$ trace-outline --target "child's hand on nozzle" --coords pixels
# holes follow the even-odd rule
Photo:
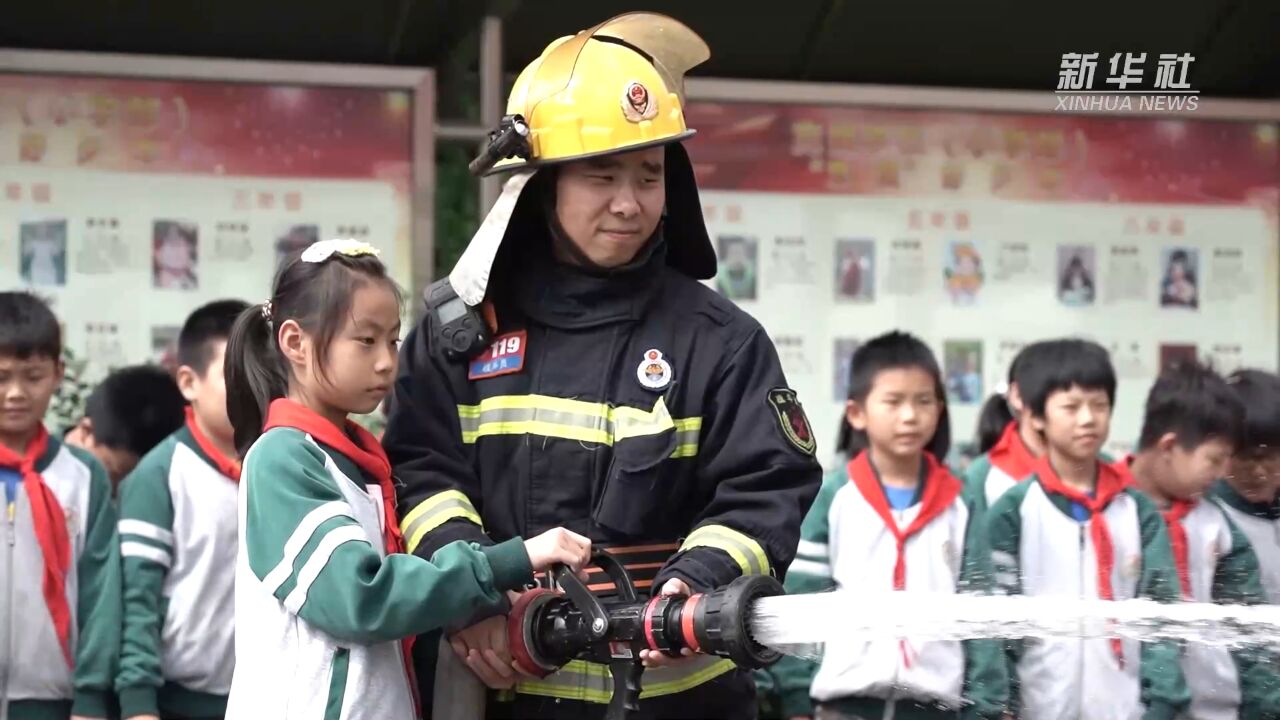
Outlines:
[[[534,571],[549,570],[554,564],[565,564],[576,572],[581,570],[589,561],[591,553],[591,542],[588,538],[563,528],[554,528],[524,542]]]

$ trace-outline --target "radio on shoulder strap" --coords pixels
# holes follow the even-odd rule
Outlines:
[[[433,342],[443,349],[447,359],[453,362],[465,362],[485,349],[491,343],[491,334],[487,323],[478,309],[468,305],[459,297],[446,277],[431,284],[424,293],[424,300],[432,322]]]

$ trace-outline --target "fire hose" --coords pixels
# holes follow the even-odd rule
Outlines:
[[[683,649],[729,659],[744,670],[771,666],[781,653],[756,642],[748,631],[754,602],[762,598],[784,594],[781,584],[770,576],[744,576],[717,590],[692,595],[637,598],[631,577],[621,562],[605,551],[594,554],[591,562],[605,572],[613,582],[617,595],[603,599],[593,595],[568,566],[556,566],[550,574],[562,593],[539,587],[520,596],[508,616],[508,645],[513,658],[524,672],[544,678],[575,659],[608,665],[613,682],[613,694],[606,711],[605,720],[626,720],[639,711],[643,669],[640,652],[647,649],[678,658]],[[437,685],[437,718],[442,706],[439,692],[462,692]],[[457,707],[444,701],[452,717],[461,717]],[[441,653],[441,662],[453,653]]]

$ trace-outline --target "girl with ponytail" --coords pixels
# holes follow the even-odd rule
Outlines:
[[[240,314],[229,338],[225,368],[229,413],[238,450],[244,457],[239,496],[235,647],[236,661],[226,716],[229,720],[340,715],[347,720],[418,717],[408,644],[413,637],[468,618],[479,608],[499,604],[505,592],[531,584],[533,572],[560,562],[580,569],[590,554],[590,540],[558,527],[527,542],[517,538],[487,548],[458,542],[440,549],[430,561],[405,553],[397,520],[395,489],[387,456],[372,435],[348,419],[349,413],[371,413],[384,398],[396,376],[402,298],[372,246],[349,239],[315,242],[278,272],[269,300]]]
[[[983,511],[1013,485],[1029,476],[1035,460],[1045,452],[1044,438],[1032,426],[1029,412],[1022,399],[1044,382],[1041,368],[1046,344],[1040,342],[1024,346],[1015,356],[1010,365],[1005,391],[990,396],[982,407],[977,428],[977,446],[982,454],[971,463],[965,473],[965,485]]]

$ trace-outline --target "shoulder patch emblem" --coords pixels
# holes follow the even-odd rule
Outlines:
[[[816,448],[816,442],[809,422],[793,390],[786,388],[776,388],[768,391],[767,400],[775,412],[783,434],[792,445],[805,454],[814,455]]]

